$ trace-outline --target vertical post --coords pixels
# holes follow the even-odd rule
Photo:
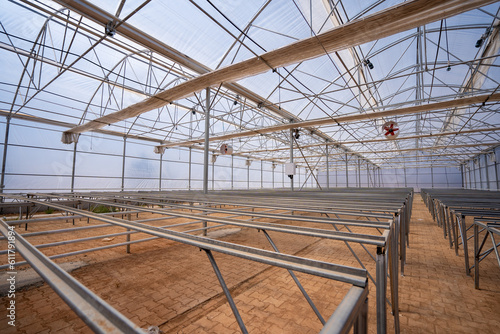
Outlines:
[[[293,129],[290,129],[290,163],[293,163],[293,139],[294,141]],[[293,177],[292,175],[291,182],[291,191],[295,190],[294,189],[294,182]]]
[[[5,183],[5,176],[6,166],[7,156],[9,137],[10,128],[11,120],[11,114],[7,115],[5,135],[4,143],[3,148],[3,153],[2,168],[1,172],[0,189],[0,193],[4,193]],[[3,196],[0,200],[2,202],[4,201]]]
[[[159,191],[163,190],[162,189],[162,165],[163,157],[163,153],[161,153],[160,156],[160,161],[159,178]]]
[[[326,177],[327,189],[331,188],[330,187],[330,177],[329,160],[329,147],[330,146],[326,145]]]
[[[275,186],[275,180],[274,182],[275,176],[275,168],[276,166],[274,162],[273,161],[271,166],[272,172],[272,186],[273,190]]]
[[[431,168],[430,166],[431,174],[431,188],[434,188],[434,182],[433,167],[431,162]]]
[[[471,168],[468,167],[467,169],[468,169],[469,185],[469,189],[472,189],[472,179]]]
[[[71,192],[74,192],[75,177],[76,163],[77,144],[79,142],[75,141],[74,144],[73,154],[72,169],[71,186]]]
[[[461,187],[463,190],[464,186],[464,171],[463,164],[460,165],[461,179]]]
[[[348,155],[346,152],[345,156],[345,160],[346,172],[346,187],[349,187],[348,171]]]
[[[249,189],[249,182],[250,184],[249,180],[250,168],[250,163],[251,162],[247,161],[247,189]]]
[[[208,178],[209,146],[209,138],[210,118],[209,120],[210,114],[210,90],[209,86],[206,90],[206,96],[205,119],[205,130],[204,153],[204,162],[203,185],[203,193],[206,194],[208,193]]]
[[[474,185],[474,189],[477,189],[478,187],[477,182],[476,169],[474,161],[472,161],[472,166],[471,170],[473,171]]]
[[[500,190],[500,182],[498,172],[498,168],[497,157],[496,150],[494,154],[495,159],[495,163],[494,164],[495,168],[495,172],[496,180],[497,190]]]
[[[126,239],[127,243],[128,242],[126,246],[126,253],[129,254],[130,252],[130,243],[129,243],[131,239],[130,238],[130,234],[127,234]],[[128,216],[128,220],[131,221],[132,219],[130,212],[127,216]],[[131,231],[131,230],[127,228],[127,232]]]
[[[474,240],[474,277],[475,289],[479,289],[479,239],[479,234],[478,225],[477,225],[474,220],[473,226]]]
[[[478,169],[477,167],[479,174],[479,189],[483,189],[481,168],[481,156],[478,156],[477,158],[478,164]]]
[[[260,175],[261,177],[260,176],[261,181],[260,179],[261,183],[261,190],[263,187],[263,160],[261,160],[261,171]]]
[[[192,147],[189,147],[189,158],[188,175],[188,190],[191,190],[191,175],[192,165],[191,167],[192,161]]]
[[[235,155],[231,154],[231,189],[234,189],[234,180],[233,182],[234,176],[233,177],[234,172],[234,168],[233,170],[234,162],[234,156]]]
[[[471,276],[470,275],[469,256],[468,247],[467,228],[466,230],[465,216],[464,215],[460,215],[456,218],[460,217],[460,219],[459,223],[461,224],[462,240],[462,244],[463,246],[465,263],[466,273],[467,276]]]
[[[358,164],[357,162],[358,168],[357,168],[358,170],[358,186],[360,189],[361,185],[361,161],[359,157],[357,159]]]
[[[214,178],[215,174],[214,176],[215,168],[215,160],[216,159],[212,160],[212,190],[214,190],[215,176]]]
[[[209,157],[209,141],[210,119],[210,87],[206,88],[205,123],[205,130],[204,153],[204,161],[203,184],[203,193],[208,195],[208,179]],[[207,233],[206,226],[207,228],[207,223],[205,220],[202,225],[204,229],[202,234],[206,237]]]
[[[127,137],[125,136],[122,138],[124,139],[123,146],[122,166],[121,186],[121,190],[123,193],[124,189],[125,171],[125,165],[126,147],[126,141]]]
[[[385,250],[383,247],[377,246],[376,263],[376,303],[377,325],[377,334],[386,333],[386,323],[387,319],[386,308],[386,298],[387,282],[386,265]]]
[[[285,173],[284,164],[282,164],[282,188],[286,187],[285,186],[285,181],[284,183],[285,179]]]
[[[488,166],[488,158],[486,154],[484,154],[485,163],[485,167],[486,181],[487,185],[486,189],[490,189],[489,175]]]

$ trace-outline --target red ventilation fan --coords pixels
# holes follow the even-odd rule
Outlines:
[[[399,134],[399,127],[397,123],[393,121],[387,121],[382,127],[382,132],[385,138],[388,139],[395,139]]]

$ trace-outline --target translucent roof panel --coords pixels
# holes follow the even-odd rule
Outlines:
[[[0,25],[0,106],[2,115],[34,116],[40,121],[70,128],[125,110],[134,111],[139,102],[148,106],[129,117],[108,121],[100,131],[112,136],[131,136],[149,141],[151,145],[192,146],[204,141],[206,92],[198,90],[174,99],[165,98],[170,92],[216,70],[246,61],[305,39],[316,40],[317,36],[377,13],[393,10],[391,6],[412,4],[412,1],[360,1],[286,0],[234,1],[210,0],[153,1],[131,0],[64,2],[77,8],[64,8],[62,1],[40,1],[33,4],[1,0]],[[498,144],[500,120],[496,95],[500,84],[499,3],[495,3],[481,8],[477,8],[358,45],[355,39],[337,50],[320,52],[316,57],[246,75],[210,84],[211,105],[210,148],[215,151],[222,142],[231,142],[237,149],[235,153],[247,158],[283,161],[287,159],[290,129],[280,127],[292,121],[301,134],[296,144],[303,147],[303,154],[325,168],[323,143],[330,142],[339,153],[352,155],[378,166],[383,159],[430,152],[443,155],[459,152],[464,154],[462,160],[448,159],[454,165],[473,156],[478,149],[489,149]],[[388,121],[397,122],[399,132],[397,140],[387,142],[382,125]],[[455,99],[482,96],[482,101],[450,107]],[[103,18],[117,16],[115,23]],[[391,115],[378,114],[393,110]]]

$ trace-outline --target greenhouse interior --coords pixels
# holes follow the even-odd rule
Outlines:
[[[492,0],[263,0],[248,1],[194,0],[0,0],[0,254],[1,333],[282,333],[495,333],[500,327],[500,32],[500,2]]]

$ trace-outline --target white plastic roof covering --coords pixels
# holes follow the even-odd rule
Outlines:
[[[210,135],[217,135],[279,124],[287,121],[287,112],[301,120],[364,113],[452,99],[462,94],[479,95],[499,92],[499,3],[494,4],[356,47],[257,75],[238,81],[241,86],[281,108],[283,115],[278,115],[256,99],[250,100],[224,87],[212,87],[212,96],[216,94]],[[4,114],[36,116],[40,121],[81,124],[130,105],[199,74],[119,34],[105,38],[103,26],[52,1],[0,0],[0,108]],[[114,15],[123,3],[118,17],[135,27],[211,70],[273,50],[399,3],[395,1],[262,0],[258,1],[186,0],[172,1],[89,1],[102,10]],[[403,163],[457,165],[483,151],[500,144],[500,124],[499,103],[489,102],[483,105],[394,117],[400,127],[399,141],[384,141],[381,129],[384,119],[325,126],[301,131],[299,145],[312,145],[329,141],[341,144],[331,149],[330,163],[342,159],[346,150],[377,166],[403,167]],[[104,130],[120,135],[139,136],[162,143],[177,142],[203,137],[203,111],[205,92],[127,120],[106,126]],[[288,158],[288,132],[230,140],[235,152],[252,158],[285,162]],[[312,146],[304,149],[304,155],[315,161],[324,159],[324,147]],[[483,35],[485,41],[479,49],[474,46]],[[435,134],[459,131],[465,133],[443,136]],[[211,149],[217,149],[221,142],[210,142]],[[373,70],[366,66],[365,59],[373,64]]]

